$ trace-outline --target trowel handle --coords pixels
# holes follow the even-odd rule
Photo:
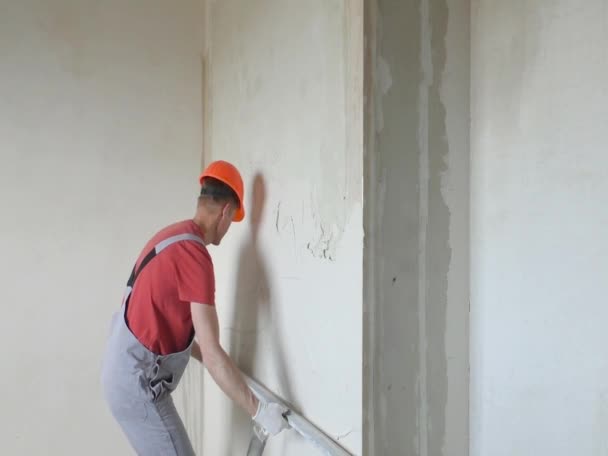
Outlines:
[[[256,435],[261,441],[265,441],[269,436],[268,432],[259,424],[258,423],[254,423],[253,427],[253,431]]]
[[[252,435],[247,452],[247,456],[261,456],[264,450],[268,436],[268,434],[258,423],[254,423],[252,431]]]

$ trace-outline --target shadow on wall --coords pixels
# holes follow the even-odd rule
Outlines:
[[[272,298],[272,289],[265,261],[258,245],[258,235],[264,212],[266,189],[263,176],[258,172],[254,177],[251,195],[251,205],[248,217],[250,228],[250,233],[239,253],[236,289],[233,318],[231,326],[230,354],[243,372],[256,378],[256,361],[259,355],[258,343],[261,335],[270,333],[271,338],[268,350],[264,352],[265,362],[271,357],[279,383],[280,393],[288,402],[293,399],[285,356],[282,349],[282,341],[276,318],[277,308]],[[247,446],[252,426],[251,418],[237,405],[233,404],[230,421],[232,440],[228,442],[226,454],[232,456]],[[247,438],[247,442],[240,442],[240,437]],[[256,379],[264,383],[265,379]]]

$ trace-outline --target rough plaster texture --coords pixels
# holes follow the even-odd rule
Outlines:
[[[133,454],[100,398],[99,365],[111,313],[120,306],[123,289],[136,255],[149,236],[162,225],[192,215],[195,207],[201,148],[201,119],[200,48],[202,40],[201,5],[195,1],[103,1],[0,1],[0,205],[2,209],[0,317],[0,350],[2,354],[0,452],[9,455],[126,455]]]
[[[469,79],[468,3],[464,1],[423,1],[417,2],[366,1],[366,92],[369,102],[366,108],[366,227],[365,398],[366,454],[463,455],[468,453],[468,152]]]
[[[311,420],[355,454],[361,454],[362,260],[363,229],[362,224],[362,12],[356,1],[227,0],[206,3],[207,33],[204,83],[205,103],[205,162],[219,157],[232,160],[242,168],[246,186],[247,220],[234,226],[221,247],[210,249],[216,266],[217,300],[223,341],[242,369],[291,402]],[[193,365],[188,370],[178,403],[200,454],[227,455],[245,454],[252,420],[227,400],[207,374]],[[291,430],[268,442],[265,455],[312,455],[316,451]]]
[[[608,455],[608,343],[606,330],[608,282],[606,278],[608,200],[608,2],[603,0],[511,1],[476,0],[472,6],[472,185],[471,389],[471,429],[473,456]]]

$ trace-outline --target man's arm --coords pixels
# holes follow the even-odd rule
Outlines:
[[[202,363],[203,362],[202,357],[202,355],[200,351],[200,347],[197,340],[195,339],[193,345],[192,343],[191,356],[197,360]]]
[[[213,379],[224,392],[229,397],[244,409],[251,417],[255,416],[258,409],[258,401],[247,385],[240,371],[233,361],[220,345],[219,334],[219,324],[216,310],[214,306],[196,303],[191,303],[191,314],[196,336],[195,344],[198,343],[199,352],[193,352],[193,356],[198,359],[197,354],[201,355],[202,360]]]

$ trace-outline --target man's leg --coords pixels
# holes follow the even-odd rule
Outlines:
[[[159,432],[168,443],[173,452],[163,453],[178,456],[196,456],[184,425],[175,407],[171,396],[169,395],[162,400],[156,403],[149,403],[150,409],[150,418],[155,414],[160,424]],[[155,423],[156,417],[149,421],[154,424],[155,429],[157,424]]]
[[[132,397],[123,393],[112,395],[110,401],[110,407],[113,415],[121,427],[129,442],[139,456],[196,456],[193,449],[182,421],[178,414],[170,395],[157,403]]]

